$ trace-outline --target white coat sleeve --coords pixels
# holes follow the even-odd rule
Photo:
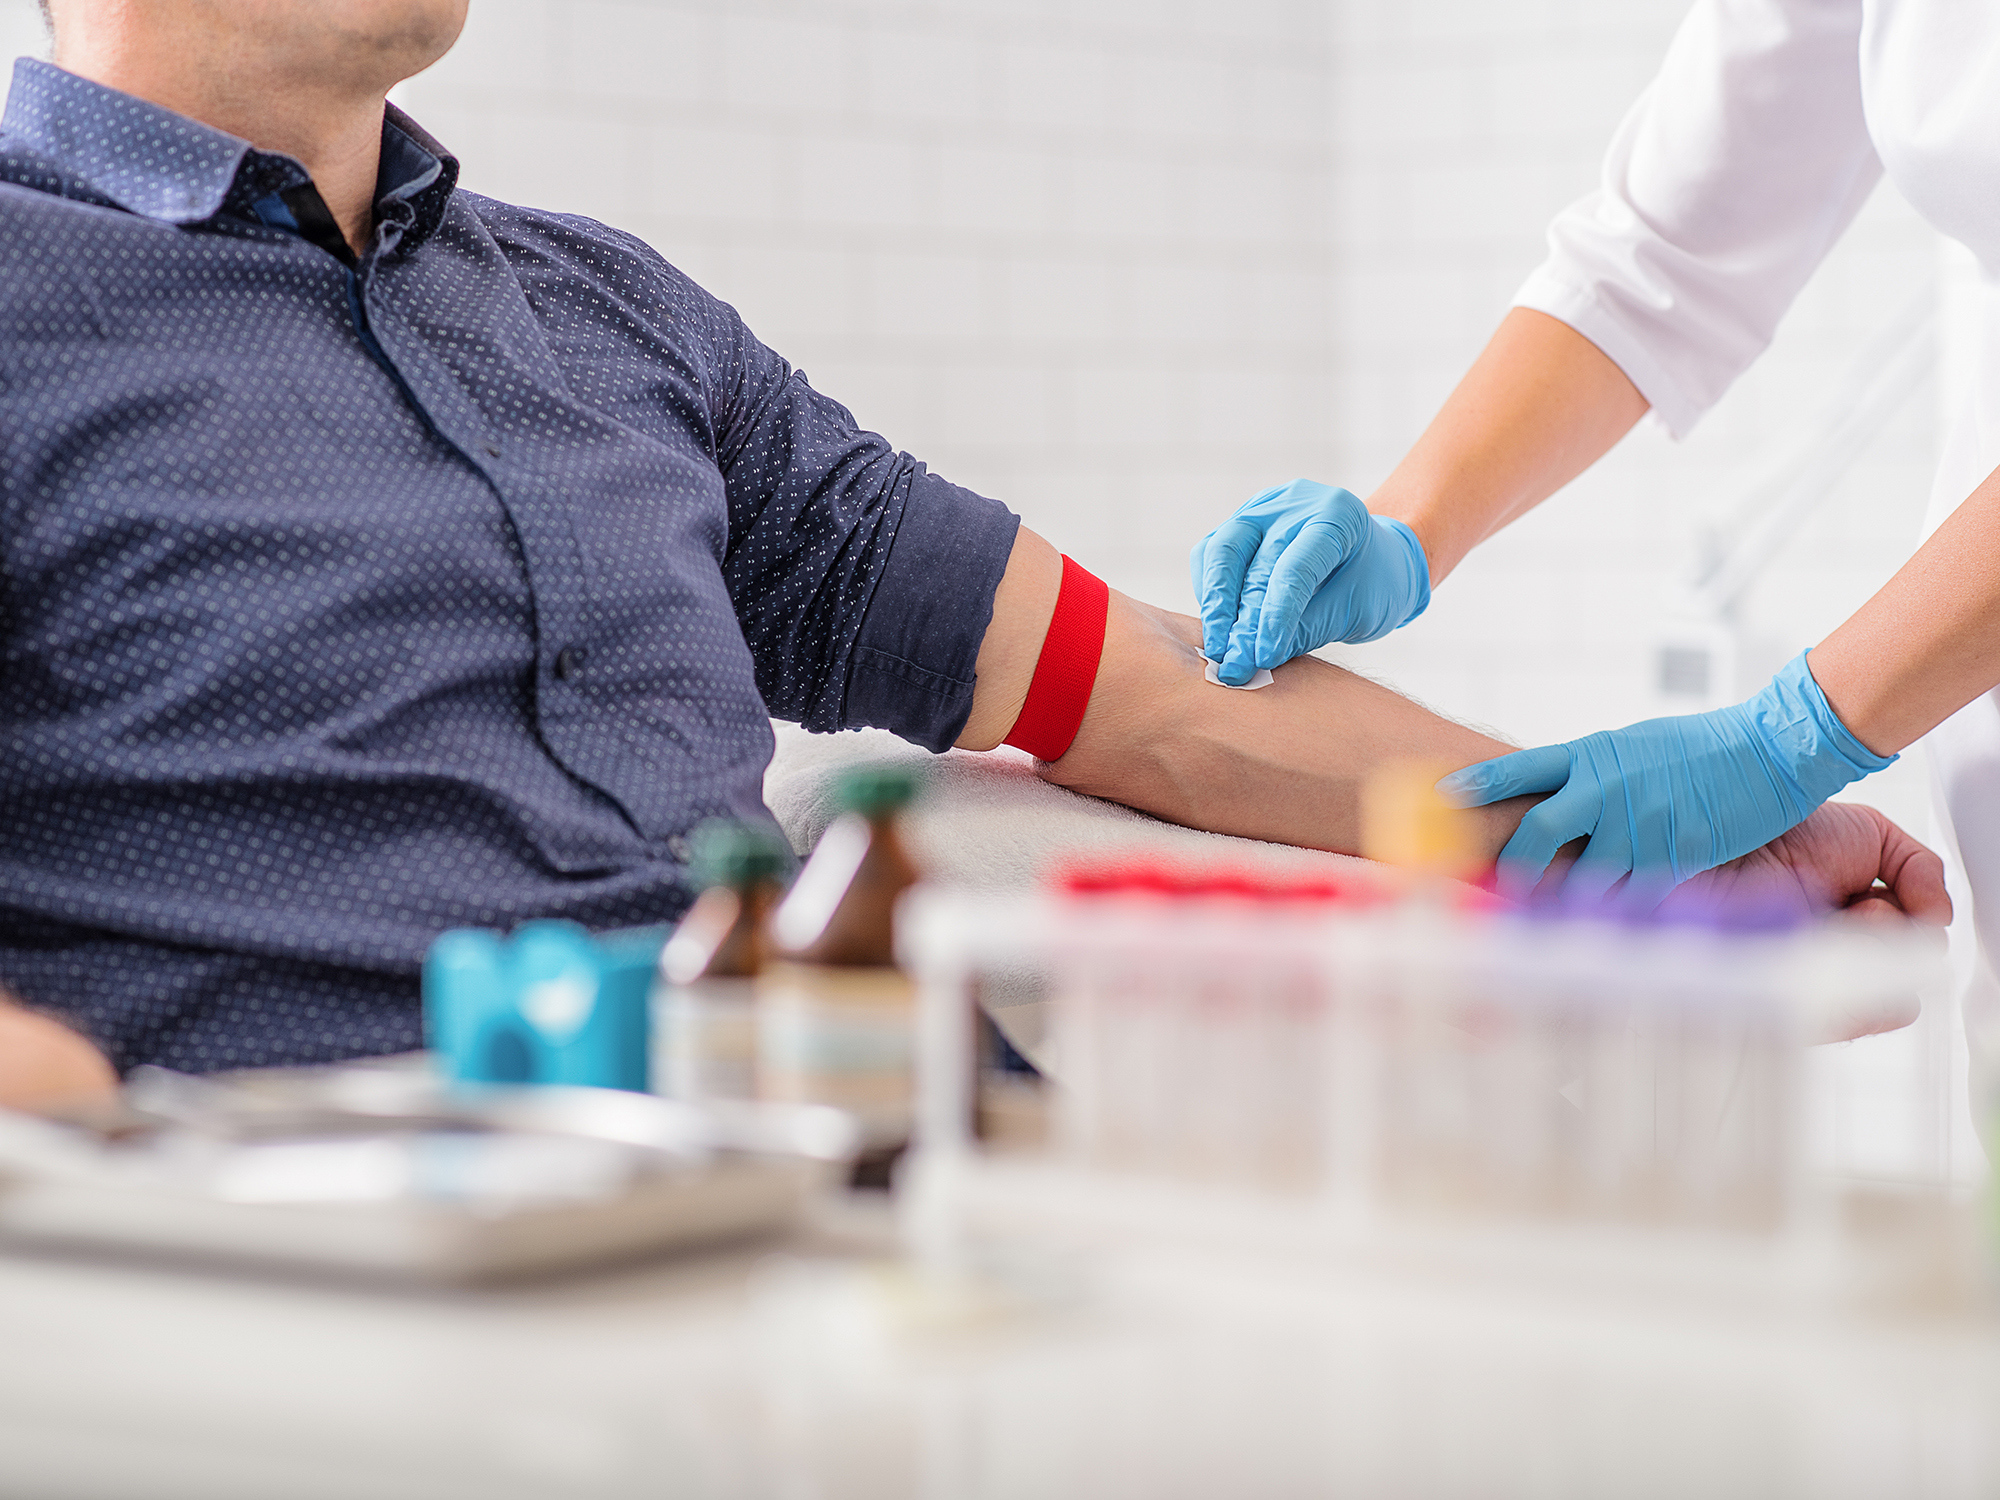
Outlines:
[[[1591,340],[1630,377],[1670,433],[1682,437],[1765,347],[1802,285],[1863,204],[1882,172],[1864,122],[1860,80],[1861,0],[1699,0],[1673,40],[1659,74],[1626,117],[1609,147],[1599,188],[1557,216],[1549,232],[1550,254],[1519,292],[1515,303],[1557,317]]]

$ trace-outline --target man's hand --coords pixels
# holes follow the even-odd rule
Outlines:
[[[1825,803],[1797,827],[1750,854],[1692,879],[1668,897],[1666,906],[1738,897],[1811,917],[1831,912],[1851,920],[1909,931],[1911,922],[1934,932],[1940,945],[1952,911],[1940,859],[1875,809],[1857,804]],[[1905,1027],[1918,1017],[1922,1000],[1914,990],[1902,995],[1877,995],[1864,1008],[1823,1010],[1808,1024],[1814,1041],[1843,1041]]]
[[[1953,916],[1940,858],[1871,806],[1829,802],[1785,834],[1749,854],[1695,878],[1679,889],[1693,899],[1725,897],[1738,892],[1753,893],[1761,900],[1780,900],[1804,915],[1845,910],[1857,919],[1898,923],[1906,919],[1941,929]]]
[[[0,1108],[30,1109],[105,1095],[117,1089],[117,1077],[108,1060],[85,1038],[54,1020],[0,997]]]

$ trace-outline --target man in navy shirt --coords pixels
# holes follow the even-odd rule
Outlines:
[[[759,817],[772,714],[821,730],[877,724],[931,748],[992,748],[1014,725],[1054,606],[1060,559],[1001,505],[951,485],[864,428],[647,245],[590,220],[517,208],[456,190],[454,158],[383,97],[456,39],[464,0],[226,0],[209,4],[55,0],[56,64],[18,63],[0,137],[0,953],[0,1102],[95,1085],[144,1060],[189,1069],[330,1060],[415,1046],[420,955],[440,929],[559,915],[599,928],[673,918],[686,905],[687,830],[710,815]],[[1076,744],[1046,776],[1198,826],[1341,850],[1356,847],[1360,780],[1394,754],[1467,764],[1506,748],[1335,668],[1304,659],[1259,694],[1225,693],[1202,682],[1197,625],[1115,595],[1101,672]],[[1943,914],[1936,860],[1875,814],[1833,808],[1751,861],[1790,872],[1804,900],[1834,905],[1883,876],[1912,913]],[[1521,806],[1465,814],[1497,851]]]

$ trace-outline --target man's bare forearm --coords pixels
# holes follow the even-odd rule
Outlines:
[[[1345,853],[1359,853],[1362,789],[1375,771],[1394,760],[1414,760],[1456,769],[1513,748],[1434,714],[1388,688],[1311,657],[1277,668],[1273,686],[1245,693],[1205,681],[1198,621],[1140,603],[1113,591],[1098,678],[1076,740],[1066,755],[1042,769],[1047,780],[1188,826]],[[1023,527],[995,599],[992,621],[979,657],[974,708],[958,746],[991,749],[1009,732],[1025,698],[1060,587],[1061,557],[1046,540]],[[1463,813],[1483,853],[1496,855],[1529,803],[1525,800]]]
[[[1378,769],[1401,760],[1455,768],[1513,748],[1440,716],[1381,685],[1315,658],[1303,657],[1276,669],[1272,686],[1249,692],[1219,687],[1205,680],[1198,621],[1113,594],[1103,666],[1077,741],[1063,758],[1042,768],[1047,780],[1196,828],[1346,853],[1360,853],[1362,789]],[[1477,849],[1496,856],[1528,803],[1463,812]]]

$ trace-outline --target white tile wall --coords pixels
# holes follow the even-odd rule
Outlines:
[[[0,60],[11,72],[11,58],[24,55],[46,58],[48,51],[48,42],[36,0],[0,0]]]

